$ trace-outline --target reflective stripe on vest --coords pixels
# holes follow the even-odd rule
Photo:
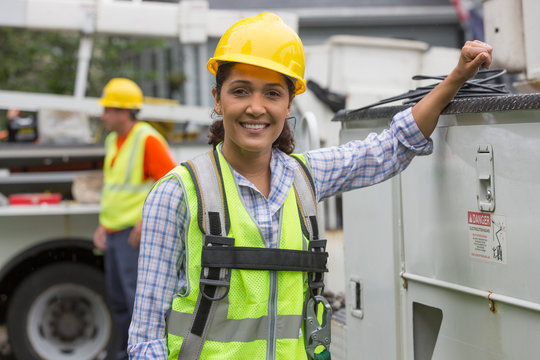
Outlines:
[[[101,205],[100,222],[106,228],[112,230],[121,230],[135,225],[142,218],[142,209],[145,198],[151,188],[154,181],[150,179],[144,182],[144,151],[146,138],[151,134],[164,141],[160,134],[148,124],[143,122],[137,122],[118,151],[116,144],[117,140],[117,133],[110,133],[105,142],[106,152],[104,164],[104,185],[102,193]],[[114,158],[114,166],[110,166]]]
[[[206,340],[220,342],[230,342],[234,341],[245,342],[249,342],[257,340],[266,340],[268,337],[268,332],[269,320],[267,315],[256,319],[227,319],[227,305],[223,303],[219,303],[216,309],[212,326],[206,337]],[[299,335],[298,329],[303,320],[302,315],[279,315],[276,320],[276,326],[277,330],[276,337],[282,339],[297,339]],[[172,311],[168,321],[169,326],[168,330],[170,334],[182,337],[186,337],[193,319],[191,314]]]
[[[210,325],[200,336],[200,343],[191,340],[187,350],[181,345],[193,335],[189,333],[201,298],[199,287],[201,268],[201,252],[205,237],[198,224],[207,222],[208,209],[201,210],[198,206],[197,189],[186,167],[180,166],[173,170],[167,178],[174,176],[183,184],[182,189],[187,200],[189,222],[186,246],[186,276],[188,280],[187,292],[174,298],[170,315],[167,322],[168,334],[169,359],[176,359],[182,346],[182,358],[242,359],[307,359],[302,331],[303,309],[307,292],[306,273],[290,271],[241,270],[233,268],[228,296],[220,301],[215,301],[209,312]],[[217,161],[207,154],[192,161],[212,161],[221,168],[223,182],[215,174],[197,174],[197,180],[202,188],[208,185],[225,193],[230,220],[230,227],[225,235],[235,239],[234,247],[265,247],[260,230],[243,205],[231,169],[220,153],[216,152]],[[299,168],[292,186],[280,212],[280,249],[306,250],[309,244],[302,229],[310,223],[301,220],[302,214],[313,216],[316,211],[315,199],[311,199],[311,204],[305,199],[315,194]],[[221,208],[220,215],[224,212],[221,200],[204,198],[204,206]],[[228,228],[222,215],[220,222],[223,231]],[[297,202],[304,197],[305,205]]]

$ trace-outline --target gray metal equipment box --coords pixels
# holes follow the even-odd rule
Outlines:
[[[347,351],[349,359],[472,359],[540,359],[540,161],[540,93],[453,101],[445,110],[433,135],[434,149],[433,155],[416,158],[403,173],[380,184],[344,194],[345,267],[349,290],[347,296]],[[364,138],[371,132],[379,132],[388,125],[393,115],[406,107],[393,106],[339,114],[334,120],[342,122],[340,143]]]

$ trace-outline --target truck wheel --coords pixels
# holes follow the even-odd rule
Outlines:
[[[103,273],[89,265],[72,263],[60,263],[40,269],[25,279],[15,291],[8,308],[7,321],[8,337],[16,359],[79,360],[105,359],[112,336],[112,322],[110,313],[105,300],[105,287]]]

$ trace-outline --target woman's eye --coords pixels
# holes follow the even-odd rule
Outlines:
[[[236,88],[238,89],[233,89],[233,94],[238,95],[244,95],[248,93],[246,89],[242,88]]]
[[[267,92],[267,95],[271,97],[280,97],[281,95],[282,94],[278,91],[274,90],[271,90]]]

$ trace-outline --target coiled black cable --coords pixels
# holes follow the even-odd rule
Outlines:
[[[476,76],[466,81],[456,94],[454,98],[484,97],[492,96],[499,96],[506,95],[510,93],[505,84],[494,83],[495,80],[506,73],[506,69],[494,69],[490,70],[479,70]],[[402,94],[384,99],[372,104],[361,107],[350,111],[350,113],[397,101],[402,100],[404,105],[414,104],[418,102],[441,82],[420,87]],[[448,75],[436,76],[416,75],[411,78],[414,80],[444,80]]]

